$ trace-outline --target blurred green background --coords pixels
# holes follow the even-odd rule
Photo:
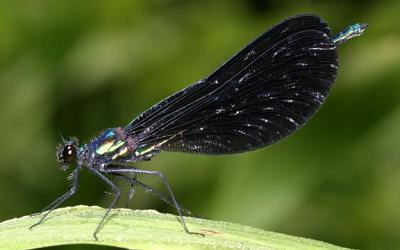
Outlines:
[[[336,33],[354,22],[366,22],[371,25],[364,35],[340,47],[339,52],[340,64],[336,84],[327,102],[307,125],[289,138],[271,147],[247,153],[227,156],[202,156],[174,153],[162,153],[151,161],[137,166],[162,171],[167,175],[179,202],[201,217],[240,223],[278,232],[317,239],[346,247],[366,249],[395,249],[400,247],[400,89],[400,1],[274,1],[252,0],[232,1],[145,0],[141,1],[0,1],[0,221],[40,211],[68,188],[67,174],[56,167],[55,148],[60,141],[59,131],[65,136],[75,135],[85,143],[104,128],[122,126],[156,102],[210,73],[241,48],[281,19],[300,13],[312,13],[322,16]],[[83,170],[78,194],[62,206],[81,204],[107,206],[112,197],[104,192],[108,188],[99,180]],[[149,208],[161,211],[175,212],[151,195],[140,193],[134,200],[134,208]],[[143,180],[162,190],[161,182],[151,177]]]

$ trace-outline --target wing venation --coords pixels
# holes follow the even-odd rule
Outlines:
[[[160,102],[143,113],[125,128],[126,133],[136,139],[139,146],[159,145],[160,150],[208,154],[226,154],[253,150],[277,142],[304,125],[325,101],[335,79],[338,64],[335,44],[332,43],[330,31],[327,25],[321,18],[311,15],[303,15],[287,19],[269,30],[234,56],[208,77],[182,90]]]

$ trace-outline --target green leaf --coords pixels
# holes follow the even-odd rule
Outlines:
[[[185,233],[178,217],[173,215],[160,213],[152,210],[113,209],[103,227],[98,234],[98,242],[93,237],[93,233],[100,220],[105,213],[105,209],[98,207],[77,206],[55,209],[43,223],[30,230],[29,226],[37,222],[41,215],[27,216],[9,220],[0,223],[0,249],[23,249],[72,244],[93,244],[138,249],[252,249],[345,249],[327,243],[273,232],[269,232],[243,225],[224,222],[193,218],[184,218],[190,231],[204,233],[205,237]]]

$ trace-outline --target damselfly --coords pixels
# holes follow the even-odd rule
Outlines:
[[[125,127],[109,128],[102,132],[87,144],[79,145],[76,139],[63,140],[57,149],[57,159],[62,169],[66,170],[69,165],[76,165],[70,176],[72,183],[71,189],[48,206],[47,211],[33,227],[43,222],[49,213],[77,191],[79,172],[84,166],[107,184],[115,194],[115,198],[107,210],[94,232],[95,238],[111,208],[115,206],[121,194],[120,188],[110,180],[110,176],[117,176],[134,186],[138,185],[151,192],[156,191],[138,180],[138,175],[152,175],[160,177],[168,192],[169,198],[158,192],[157,196],[176,207],[184,230],[191,234],[182,216],[183,209],[177,202],[167,179],[161,172],[133,168],[132,163],[151,159],[162,151],[173,151],[200,154],[230,154],[254,150],[274,143],[286,137],[304,125],[326,100],[336,77],[338,67],[337,46],[360,34],[367,28],[367,24],[354,24],[333,37],[326,22],[316,15],[300,15],[286,19],[266,32],[235,55],[209,76],[168,97],[141,114]]]

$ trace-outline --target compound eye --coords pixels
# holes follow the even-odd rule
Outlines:
[[[76,147],[73,145],[67,145],[63,148],[62,155],[62,160],[64,164],[70,164],[76,160]]]

